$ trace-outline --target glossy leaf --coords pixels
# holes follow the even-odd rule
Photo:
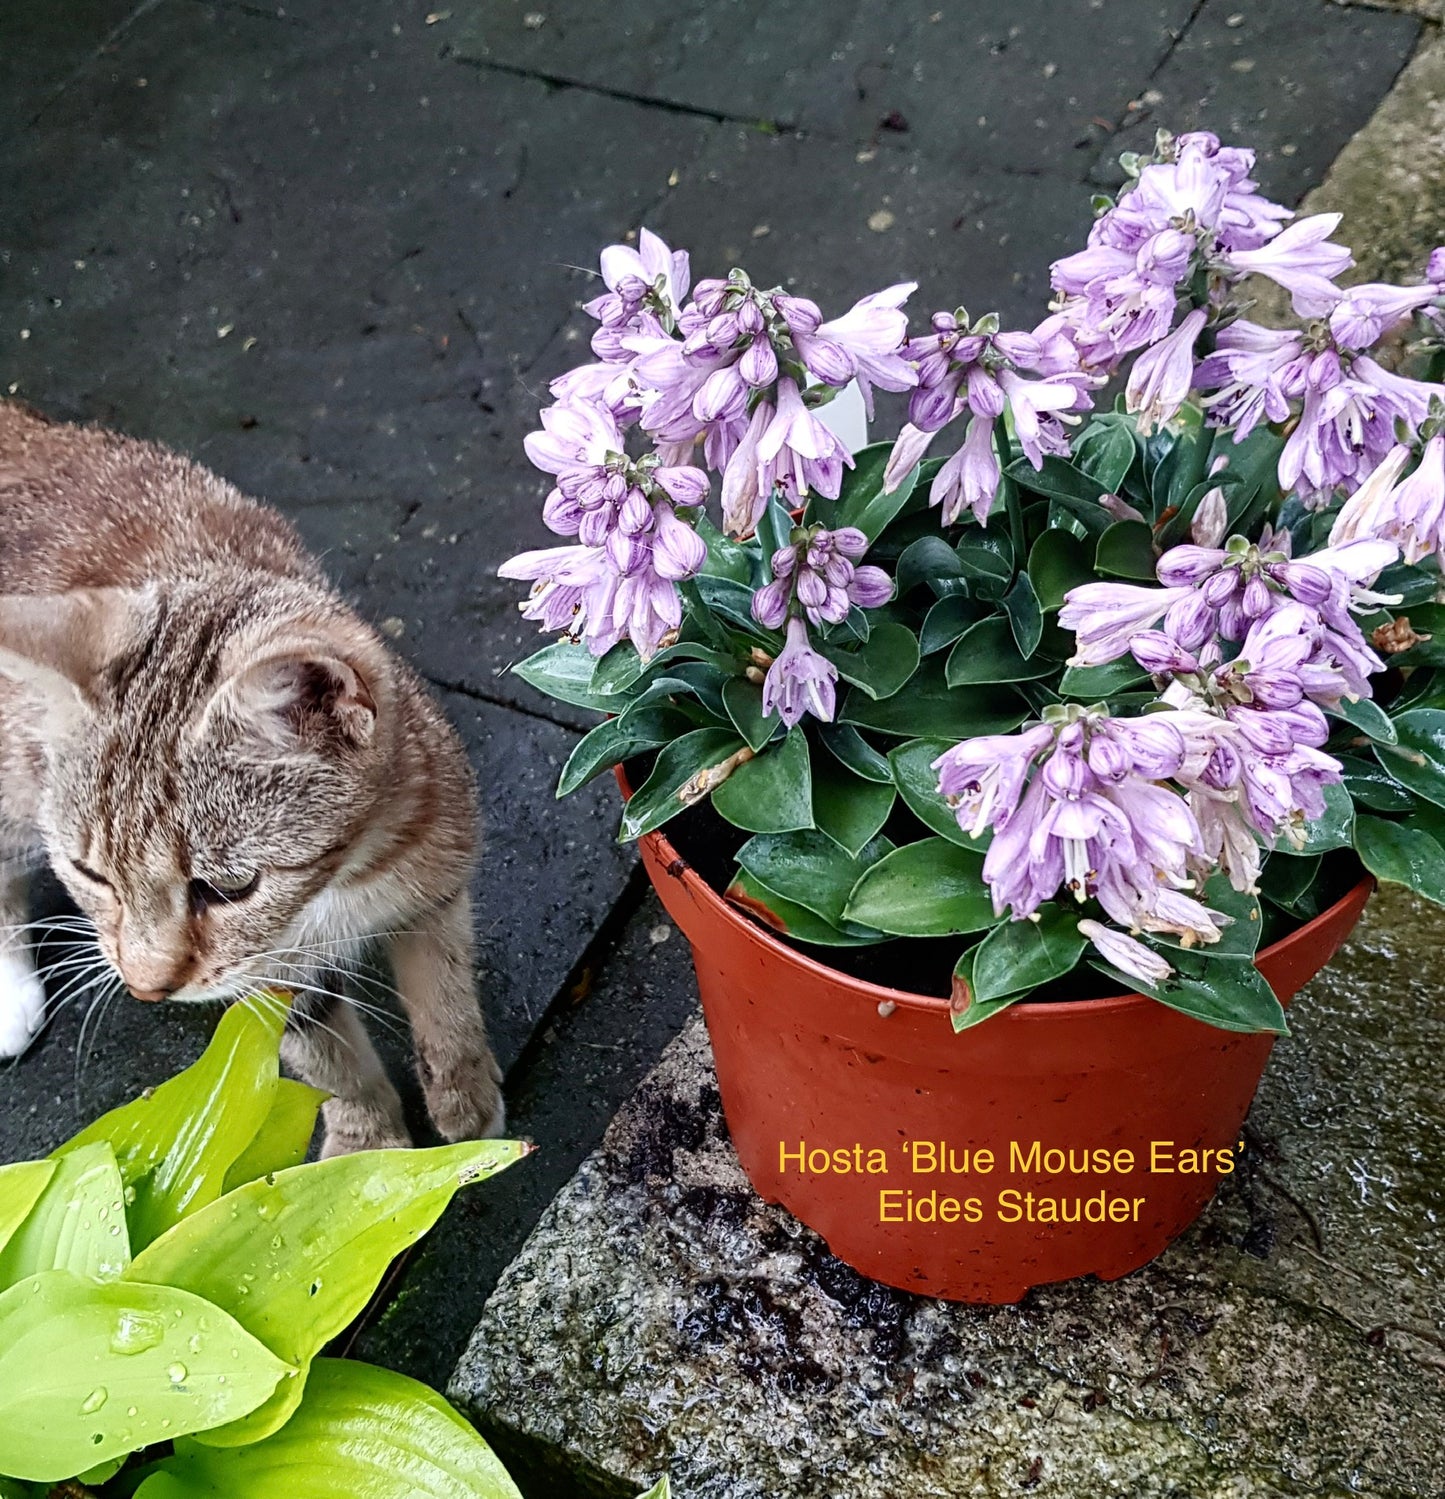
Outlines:
[[[811,755],[814,824],[852,855],[859,853],[881,829],[892,810],[897,795],[895,786],[862,778],[845,767],[830,754],[816,752]]]
[[[800,725],[789,732],[785,738],[736,768],[712,793],[712,806],[717,813],[734,826],[756,833],[778,833],[813,827],[811,770],[806,737]]]
[[[130,1242],[126,1220],[125,1190],[112,1148],[107,1141],[99,1141],[61,1157],[49,1182],[28,1216],[0,1252],[0,1287],[7,1287],[46,1270],[64,1269],[89,1279],[106,1280],[118,1278],[130,1260]]]
[[[1301,829],[1304,835],[1304,843],[1296,845],[1282,834],[1276,842],[1275,852],[1287,856],[1308,856],[1351,845],[1353,840],[1355,808],[1348,792],[1342,785],[1334,784],[1323,787],[1325,811],[1319,819],[1306,819]]]
[[[753,575],[753,552],[747,547],[728,537],[715,526],[705,513],[700,513],[696,526],[697,533],[703,540],[707,550],[703,571],[709,575],[728,578],[746,585],[751,583]]]
[[[953,1003],[950,1008],[950,1021],[955,1034],[972,1028],[992,1018],[1013,1004],[1027,997],[1024,993],[1015,993],[999,999],[976,1001],[973,996],[973,966],[979,948],[975,945],[964,952],[956,963],[953,976]]]
[[[556,793],[559,798],[575,791],[595,777],[634,756],[659,747],[688,731],[688,721],[671,705],[653,702],[622,718],[612,718],[594,728],[579,741],[563,767]]]
[[[1156,583],[1156,557],[1150,527],[1142,521],[1124,520],[1111,525],[1098,540],[1094,565],[1098,572],[1108,576],[1151,583]]]
[[[1404,787],[1375,761],[1340,754],[1344,785],[1356,803],[1371,810],[1395,814],[1410,814],[1419,804],[1415,795]]]
[[[789,545],[793,530],[793,522],[790,512],[780,500],[776,489],[769,497],[756,527],[756,537],[761,550],[765,575],[771,581],[773,577],[772,558],[776,552]]]
[[[144,1446],[221,1425],[257,1408],[292,1371],[221,1309],[179,1288],[123,1282],[93,1283],[64,1270],[52,1270],[0,1293],[0,1471],[21,1479],[55,1483]]]
[[[137,1491],[136,1499],[401,1499],[522,1499],[501,1463],[477,1431],[436,1392],[400,1374],[356,1361],[320,1358],[314,1364],[303,1403],[283,1429],[262,1444],[225,1450],[196,1440],[182,1440]]]
[[[1077,465],[1098,484],[1102,492],[1112,494],[1118,492],[1135,459],[1138,447],[1132,426],[1128,421],[1104,415],[1094,419],[1075,443],[1074,458]]]
[[[6,1245],[10,1238],[25,1220],[56,1171],[58,1165],[54,1160],[20,1162],[0,1167],[0,1250]]]
[[[1399,742],[1394,746],[1379,745],[1376,750],[1381,763],[1388,773],[1405,786],[1434,804],[1445,806],[1445,710],[1421,708],[1406,711],[1393,720]]]
[[[845,473],[837,502],[815,495],[809,504],[807,518],[833,529],[850,526],[862,530],[872,543],[907,504],[917,483],[919,471],[917,465],[890,495],[883,492],[883,479],[893,445],[887,441],[866,446],[854,455],[854,467]]]
[[[302,1082],[283,1077],[278,1079],[268,1115],[250,1144],[226,1173],[222,1191],[229,1192],[262,1176],[299,1165],[305,1160],[315,1129],[319,1110],[329,1095]]]
[[[963,576],[963,566],[955,549],[940,535],[931,534],[916,539],[905,548],[898,560],[895,574],[898,594],[900,598],[914,587],[939,580],[951,579]]]
[[[1319,877],[1323,856],[1316,855],[1308,858],[1266,858],[1260,878],[1261,894],[1273,904],[1286,911],[1313,914],[1300,911],[1309,891]]]
[[[1060,607],[1071,588],[1096,580],[1086,547],[1070,532],[1056,527],[1044,531],[1035,542],[1029,554],[1028,572],[1041,605],[1045,608]]]
[[[897,848],[867,870],[853,890],[844,912],[845,918],[898,936],[941,936],[983,930],[995,921],[990,896],[982,878],[982,855],[938,836]]]
[[[283,1424],[300,1402],[307,1363],[364,1308],[391,1261],[430,1229],[459,1188],[515,1163],[528,1148],[517,1141],[469,1142],[427,1150],[388,1150],[364,1152],[297,1167],[253,1182],[190,1217],[138,1254],[126,1274],[126,1281],[179,1287],[227,1309],[251,1334],[301,1372],[245,1420],[207,1438],[226,1445],[259,1440]]]
[[[946,679],[951,687],[1006,683],[1042,678],[1053,674],[1058,669],[1055,664],[1036,656],[1027,661],[1019,651],[1009,620],[999,615],[981,620],[967,629],[948,656],[945,667]]]
[[[1342,698],[1339,703],[1326,710],[1331,716],[1341,720],[1371,739],[1386,745],[1395,745],[1398,741],[1398,732],[1390,717],[1371,699],[1362,699],[1352,702]]]
[[[888,757],[895,783],[905,804],[927,828],[961,847],[979,849],[986,847],[986,841],[971,839],[959,826],[955,813],[937,790],[938,772],[933,769],[933,762],[952,746],[952,742],[932,739],[916,739],[893,750]]]
[[[993,927],[977,948],[974,957],[972,987],[974,1003],[987,1003],[1011,995],[1023,995],[1068,973],[1075,967],[1086,944],[1077,929],[1078,914],[1055,907],[1046,907],[1038,913],[1039,919],[1005,920]]]
[[[760,751],[775,737],[781,725],[778,715],[764,716],[762,686],[741,677],[733,677],[722,687],[722,700],[733,725],[749,747],[755,751]]]
[[[782,638],[777,633],[767,630],[754,619],[751,608],[754,590],[747,584],[725,577],[717,577],[701,574],[691,581],[707,609],[718,616],[733,628],[758,641],[775,644]]]
[[[847,724],[820,724],[818,731],[820,740],[841,763],[858,775],[866,779],[882,783],[892,783],[892,772],[887,759],[863,739],[857,729]]]
[[[1445,847],[1437,833],[1440,824],[1434,819],[1413,818],[1407,821],[1396,822],[1362,814],[1356,820],[1355,847],[1363,864],[1379,881],[1400,884],[1439,904],[1445,904]]]
[[[1102,666],[1094,667],[1069,667],[1063,674],[1059,687],[1060,694],[1064,697],[1088,703],[1101,701],[1149,680],[1148,675],[1130,656]]]
[[[919,653],[926,656],[951,645],[974,623],[991,611],[991,606],[961,594],[952,594],[937,600],[928,611],[919,633]]]
[[[892,696],[902,688],[917,670],[919,663],[919,646],[916,634],[901,623],[885,621],[875,626],[867,643],[855,650],[843,650],[824,644],[821,652],[836,666],[841,677],[859,688],[871,698],[881,700]]]
[[[1207,1024],[1230,1032],[1289,1034],[1283,1010],[1267,982],[1252,961],[1237,958],[1211,961],[1183,955],[1170,955],[1177,972],[1161,986],[1150,986],[1097,960],[1091,965],[1118,983],[1120,993],[1142,993]]]
[[[1262,915],[1257,896],[1234,890],[1226,875],[1216,873],[1201,891],[1190,892],[1208,908],[1233,918],[1232,923],[1224,927],[1218,943],[1183,946],[1177,938],[1161,934],[1151,934],[1148,939],[1172,964],[1178,952],[1190,952],[1197,956],[1211,959],[1252,958],[1258,947],[1262,925]],[[1265,862],[1290,863],[1306,861],[1281,860]]]
[[[1087,507],[1107,518],[1107,514],[1098,503],[1100,494],[1105,492],[1099,482],[1063,459],[1055,456],[1044,456],[1040,469],[1036,471],[1025,458],[1017,459],[1007,466],[1006,473],[1025,490]]]
[[[617,712],[620,696],[598,693],[592,686],[597,660],[584,645],[556,642],[545,647],[527,659],[512,666],[512,672],[544,694],[574,706],[605,712]]]
[[[936,737],[957,741],[967,737],[1010,732],[1029,716],[1028,707],[1006,688],[983,686],[953,689],[948,685],[942,663],[935,657],[924,662],[909,682],[896,695],[881,701],[873,701],[855,688],[846,699],[839,715],[844,722],[907,738]]]
[[[209,1045],[196,1063],[141,1097],[101,1117],[55,1153],[59,1156],[102,1140],[112,1145],[122,1178],[134,1195],[127,1212],[132,1246],[138,1251],[187,1215],[217,1200],[228,1171],[254,1138],[269,1115],[278,1075],[278,1045],[286,1014],[284,1003],[277,1000],[261,1005],[234,1004],[224,1012]]]
[[[726,891],[726,898],[754,917],[771,930],[795,940],[828,947],[855,947],[875,944],[884,938],[881,933],[868,933],[857,929],[836,927],[814,912],[782,897],[765,886],[745,870],[739,870]]]
[[[764,835],[750,839],[736,855],[741,868],[768,889],[817,915],[835,927],[843,926],[844,910],[851,894],[862,875],[894,848],[885,837],[874,838],[857,856],[849,856],[839,845],[822,832],[811,830],[782,835]]]
[[[1025,658],[1032,658],[1039,647],[1044,629],[1043,612],[1028,575],[1025,571],[1017,577],[1003,599],[1003,607],[1011,628],[1017,648]]]
[[[660,750],[650,774],[627,802],[623,812],[620,837],[625,841],[637,838],[661,826],[685,809],[687,803],[679,799],[678,792],[700,772],[721,763],[744,746],[741,738],[732,730],[707,728],[693,731],[669,743]]]

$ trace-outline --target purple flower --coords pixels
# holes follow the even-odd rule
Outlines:
[[[1144,435],[1172,419],[1187,397],[1194,375],[1194,346],[1208,316],[1201,308],[1188,313],[1175,331],[1139,355],[1132,368],[1126,390],[1127,408],[1139,414],[1138,429]]]
[[[1404,542],[1397,525],[1396,488],[1399,477],[1410,457],[1410,449],[1401,443],[1392,448],[1373,471],[1347,500],[1333,523],[1329,538],[1331,547],[1363,538],[1385,537]],[[1410,556],[1407,547],[1405,560],[1413,562],[1419,558]]]
[[[1054,729],[1042,723],[1013,735],[981,736],[954,746],[931,764],[938,775],[938,791],[954,809],[961,829],[972,838],[979,838],[986,829],[1005,826],[1016,809],[1034,760],[1055,742]]]
[[[766,401],[760,401],[754,410],[744,434],[723,469],[722,494],[724,528],[729,536],[746,536],[753,531],[766,508],[772,490],[764,482],[762,466],[759,459],[759,446],[764,434],[770,427],[775,414],[773,406]]]
[[[1223,262],[1226,269],[1241,274],[1262,274],[1290,291],[1295,312],[1304,318],[1327,315],[1342,295],[1331,279],[1355,263],[1348,249],[1327,241],[1342,217],[1337,213],[1327,213],[1299,219],[1256,249],[1236,249],[1229,252]]]
[[[806,316],[793,332],[793,341],[804,363],[817,378],[836,387],[857,379],[870,420],[873,415],[872,386],[895,392],[911,389],[917,382],[917,372],[901,354],[907,335],[907,318],[900,308],[917,286],[913,282],[899,284],[864,297],[839,318],[817,324],[811,331],[805,331]]]
[[[853,467],[853,457],[835,435],[807,409],[796,382],[786,376],[777,382],[777,409],[757,443],[758,491],[765,496],[777,485],[793,503],[799,503],[811,490],[831,499],[839,495],[843,467]]]
[[[519,606],[524,618],[538,621],[546,632],[563,632],[574,641],[586,640],[593,655],[604,655],[622,636],[613,621],[613,606],[619,578],[600,548],[575,545],[526,552],[513,557],[498,569],[499,577],[533,582],[530,598]]]
[[[1173,972],[1173,968],[1160,954],[1130,936],[1089,919],[1078,921],[1078,930],[1112,966],[1131,977],[1156,988],[1166,981]]]
[[[975,416],[969,423],[964,444],[938,471],[930,488],[930,505],[941,506],[941,520],[945,526],[953,524],[965,508],[971,512],[980,525],[986,525],[999,487],[1001,471],[995,449],[992,422]]]
[[[650,300],[654,311],[674,317],[689,288],[689,258],[686,251],[673,251],[654,233],[642,227],[637,248],[622,244],[609,246],[601,252],[600,269],[609,293],[586,304],[584,310],[608,327],[631,323]]]
[[[1075,667],[1097,666],[1111,662],[1128,652],[1131,638],[1155,626],[1173,605],[1190,597],[1194,589],[1188,586],[1157,589],[1139,585],[1101,582],[1081,585],[1069,591],[1059,614],[1059,624],[1076,633],[1076,649],[1068,664]]]
[[[794,599],[815,627],[842,622],[852,607],[875,608],[889,601],[893,592],[892,580],[880,567],[856,564],[869,547],[866,535],[856,528],[825,529],[817,527],[806,533],[793,532],[798,539],[774,553],[771,564],[775,580],[755,593],[751,607],[755,618],[769,629],[779,629],[791,611]]]
[[[807,712],[823,722],[831,722],[835,713],[837,669],[811,646],[806,625],[800,616],[788,621],[786,645],[767,671],[763,686],[763,714],[768,717],[776,710],[785,725],[791,730]]]
[[[1348,288],[1329,316],[1330,329],[1339,347],[1359,350],[1372,346],[1387,332],[1441,294],[1437,285],[1402,287],[1372,283]]]
[[[1302,337],[1298,331],[1271,330],[1241,318],[1218,333],[1214,352],[1202,359],[1194,373],[1197,387],[1216,392],[1203,402],[1215,423],[1233,428],[1235,442],[1241,442],[1262,419],[1283,423],[1290,415],[1290,401],[1302,395],[1308,361],[1302,356]]]
[[[1078,423],[1079,417],[1071,414],[1089,409],[1093,401],[1088,391],[1095,382],[1083,373],[1051,375],[1035,380],[1023,380],[1012,370],[1001,370],[998,378],[1013,414],[1015,431],[1025,456],[1036,471],[1041,469],[1044,454],[1068,455],[1069,447],[1062,423]]]

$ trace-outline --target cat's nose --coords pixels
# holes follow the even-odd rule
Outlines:
[[[170,998],[177,990],[173,988],[143,989],[132,985],[128,987],[133,997],[142,1002],[151,1003],[160,1002]]]

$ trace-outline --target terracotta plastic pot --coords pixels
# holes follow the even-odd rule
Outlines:
[[[982,1026],[954,1035],[946,1001],[858,981],[811,959],[777,939],[713,891],[657,832],[640,840],[645,866],[669,914],[690,941],[727,1124],[741,1162],[755,1189],[818,1232],[837,1256],[872,1279],[915,1292],[979,1304],[1015,1302],[1032,1286],[1090,1274],[1113,1280],[1149,1262],[1195,1220],[1238,1155],[1239,1133],[1270,1053],[1274,1037],[1223,1032],[1137,994],[1068,1003],[1017,1003]],[[1354,926],[1374,886],[1368,877],[1319,917],[1258,954],[1258,966],[1284,1004],[1330,960]]]

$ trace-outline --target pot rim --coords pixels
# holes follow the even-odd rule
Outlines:
[[[651,841],[664,867],[682,865],[677,877],[699,899],[747,933],[775,958],[810,975],[837,983],[878,1004],[889,1003],[900,1009],[943,1016],[951,1014],[951,1000],[893,988],[857,978],[817,960],[789,945],[764,925],[714,890],[678,851],[660,828],[639,838],[639,845]],[[1103,1015],[1131,1007],[1155,1005],[1159,1002],[1138,992],[1076,1001],[1040,1001],[1029,999],[1014,1001],[1005,1013],[1020,1018],[1038,1018],[1066,1013],[1082,1017]],[[1306,942],[1343,906],[1363,895],[1361,906],[1375,887],[1374,877],[1366,872],[1360,881],[1316,917],[1256,954],[1255,963],[1295,943]],[[621,765],[613,770],[625,801],[633,790]]]

